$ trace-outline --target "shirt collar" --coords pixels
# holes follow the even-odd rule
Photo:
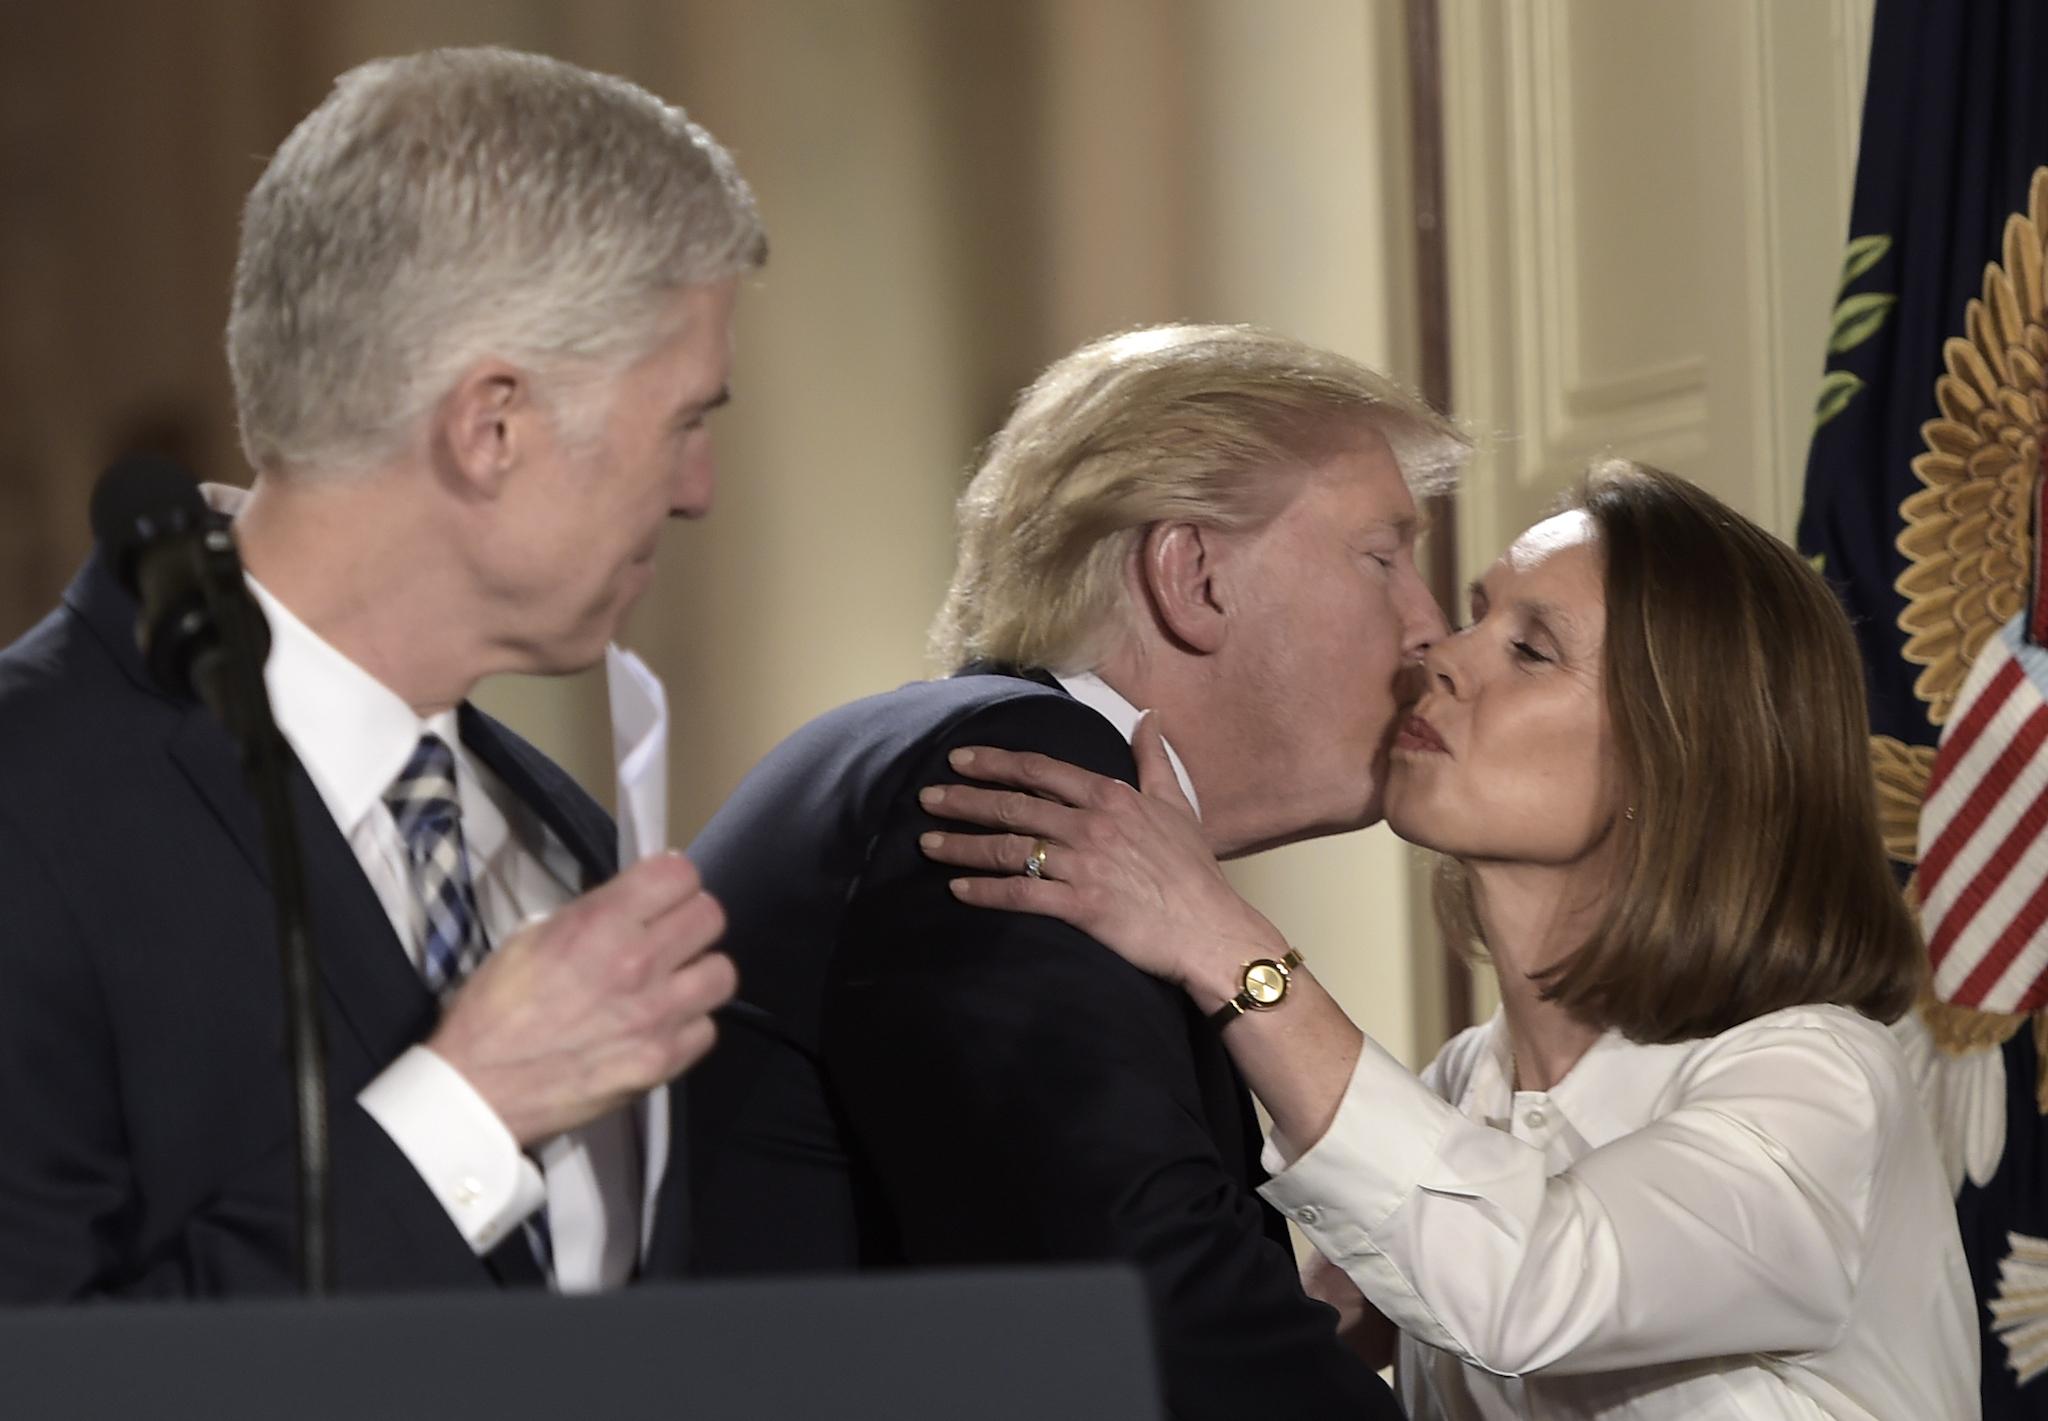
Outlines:
[[[271,629],[271,648],[264,672],[275,718],[344,835],[350,833],[374,809],[405,766],[422,735],[432,731],[454,748],[460,743],[453,709],[422,719],[407,702],[315,632],[251,575],[246,579]]]
[[[1646,1045],[1632,1041],[1615,1029],[1601,1035],[1560,1082],[1546,1092],[1521,1092],[1545,1097],[1552,1109],[1565,1119],[1590,1148],[1597,1148],[1651,1123],[1658,1103],[1699,1041]],[[1503,1123],[1510,1117],[1516,1097],[1510,1044],[1503,1012],[1497,1011],[1485,1028],[1486,1037],[1458,1108],[1468,1117]]]
[[[1070,696],[1104,716],[1128,742],[1133,739],[1142,711],[1092,671],[1084,671],[1070,676],[1054,674],[1060,685]],[[1166,752],[1180,788],[1199,820],[1200,803],[1190,778],[1180,758],[1170,743],[1165,743]]]

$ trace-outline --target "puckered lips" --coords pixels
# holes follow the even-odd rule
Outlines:
[[[1417,712],[1410,712],[1401,724],[1393,745],[1394,750],[1421,753],[1449,754],[1449,747],[1430,723]]]

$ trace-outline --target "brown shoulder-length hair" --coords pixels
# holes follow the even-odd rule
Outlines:
[[[1612,459],[1595,465],[1566,504],[1591,516],[1605,564],[1605,692],[1622,791],[1634,816],[1617,816],[1617,880],[1608,908],[1585,943],[1548,975],[1543,994],[1588,1022],[1645,1043],[1709,1037],[1774,1009],[1835,1002],[1889,1023],[1911,1007],[1925,973],[1923,941],[1887,866],[1878,830],[1862,672],[1852,631],[1838,603],[1817,573],[1787,546],[1706,492],[1663,470]],[[1447,860],[1437,902],[1450,941],[1477,940],[1470,885],[1462,868]]]

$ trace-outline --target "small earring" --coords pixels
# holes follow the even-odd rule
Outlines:
[[[1633,805],[1625,806],[1625,812],[1624,816],[1627,821],[1634,822],[1637,816],[1635,807]]]

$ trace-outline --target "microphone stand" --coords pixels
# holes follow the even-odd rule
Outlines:
[[[297,1259],[302,1293],[312,1298],[331,1292],[333,1256],[329,1193],[330,1150],[325,1051],[315,989],[315,958],[300,845],[289,795],[289,751],[274,720],[262,672],[269,644],[268,629],[245,584],[242,566],[230,532],[209,527],[194,546],[204,608],[190,607],[183,617],[209,619],[218,636],[193,657],[192,683],[238,743],[245,779],[259,809],[271,877],[284,990],[286,1041],[292,1085],[298,1218]]]

